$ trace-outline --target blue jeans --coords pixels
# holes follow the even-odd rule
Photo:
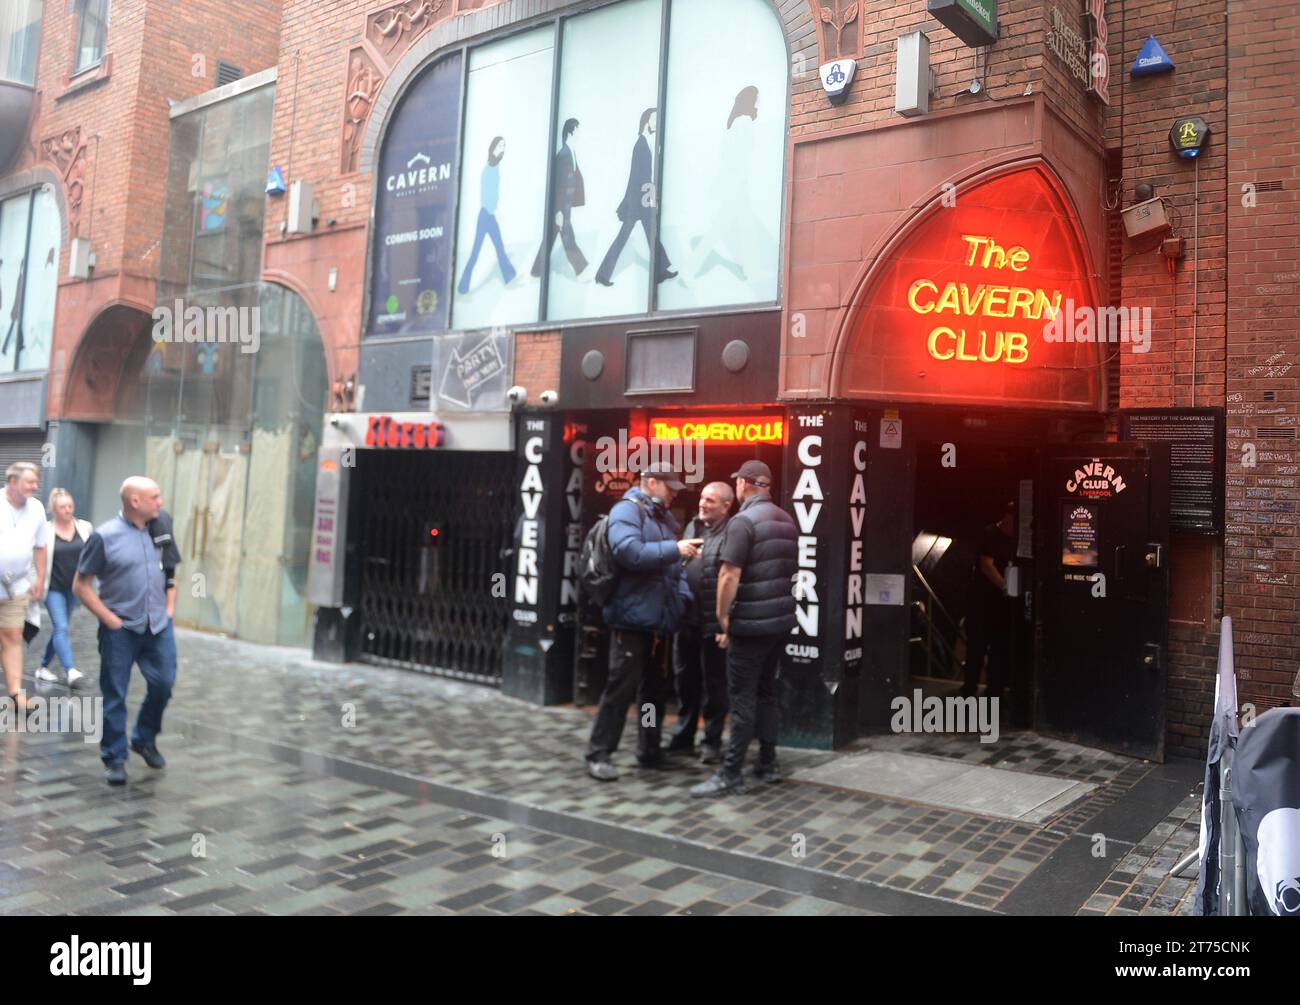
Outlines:
[[[171,622],[159,633],[135,632],[125,628],[110,630],[101,625],[99,629],[99,650],[101,658],[100,686],[103,697],[103,733],[101,743],[101,758],[106,765],[126,762],[128,750],[126,734],[126,698],[132,664],[138,664],[146,682],[147,689],[131,739],[135,744],[152,745],[161,729],[163,712],[170,699],[176,672],[176,646]]]
[[[475,242],[458,286],[458,293],[468,294],[471,277],[480,254],[485,237],[490,238],[495,248],[504,283],[508,284],[514,279],[516,272],[506,253],[497,221],[495,215],[481,209],[478,219]]]
[[[52,633],[47,643],[41,665],[48,668],[52,665],[52,660],[56,654],[65,671],[75,668],[68,629],[70,615],[79,603],[71,592],[50,590],[46,595],[45,604],[51,620]]]

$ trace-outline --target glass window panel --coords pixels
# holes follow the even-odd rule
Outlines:
[[[61,240],[61,222],[53,191],[43,188],[33,193],[34,201],[27,268],[23,323],[24,335],[22,353],[16,364],[23,370],[48,369],[53,332]]]
[[[30,85],[35,83],[37,50],[39,41],[42,13],[42,0],[7,0],[0,4],[0,78]]]
[[[28,192],[0,203],[0,373],[14,372],[18,348],[18,322],[22,318],[18,310],[20,279],[25,273],[27,236],[31,197]]]
[[[648,239],[654,216],[654,156],[660,119],[657,113],[661,14],[661,0],[629,0],[565,20],[555,149],[573,168],[555,171],[556,204],[563,225],[550,262],[548,318],[555,320],[643,313],[648,309],[650,254]],[[674,249],[660,260],[661,268],[669,269]],[[565,141],[563,134],[570,119],[578,124]]]
[[[76,72],[92,67],[101,61],[105,42],[108,0],[83,0],[79,30]]]
[[[664,135],[664,174],[661,228],[663,244],[672,251],[681,276],[659,286],[658,307],[667,311],[776,300],[778,287],[779,245],[789,61],[780,25],[765,0],[711,0],[707,3],[677,2],[672,7]],[[716,44],[718,24],[726,24],[729,48],[746,56],[742,59],[718,59]]]
[[[545,207],[545,165],[547,156],[553,63],[554,26],[549,26],[475,49],[470,53],[463,138],[455,274],[458,280],[453,309],[453,326],[462,329],[535,321],[538,317],[540,265],[533,269]]]
[[[450,320],[449,297],[452,278],[453,205],[458,188],[459,139],[462,57],[458,51],[434,63],[408,88],[385,135],[376,184],[378,189],[372,233],[373,251],[368,334],[417,334],[447,329]]]

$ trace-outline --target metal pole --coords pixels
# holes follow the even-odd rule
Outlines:
[[[1234,752],[1230,747],[1223,751],[1219,766],[1220,790],[1220,870],[1219,874],[1220,894],[1220,915],[1225,916],[1238,916],[1242,913],[1238,899],[1238,887],[1236,881],[1239,836],[1237,832],[1235,815],[1232,805],[1231,793]]]
[[[1198,861],[1200,852],[1198,848],[1192,850],[1181,860],[1170,869],[1168,875],[1175,877],[1180,877],[1185,870],[1194,862]]]
[[[1229,877],[1232,891],[1232,900],[1238,916],[1246,916],[1250,914],[1246,893],[1246,859],[1243,836],[1236,822],[1235,813],[1232,813],[1234,825],[1233,830],[1233,855],[1235,862],[1235,868]]]

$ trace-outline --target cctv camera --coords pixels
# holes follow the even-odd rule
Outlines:
[[[540,401],[543,406],[550,408],[555,406],[558,402],[559,397],[557,392],[553,390],[547,390],[542,393],[540,397]]]
[[[507,392],[507,397],[510,403],[515,406],[519,406],[525,404],[527,400],[527,389],[521,386],[513,386]]]

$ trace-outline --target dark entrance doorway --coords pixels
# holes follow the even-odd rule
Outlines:
[[[570,418],[587,424],[588,447],[585,458],[582,528],[584,535],[600,516],[607,514],[613,505],[637,479],[633,472],[607,472],[599,470],[597,442],[605,435],[617,440],[620,432],[649,436],[654,422],[625,412],[575,413]],[[672,511],[681,530],[697,515],[701,490],[711,482],[725,482],[735,488],[731,476],[746,460],[759,459],[766,463],[773,472],[772,498],[782,499],[784,446],[778,437],[776,442],[744,443],[704,443],[698,481],[690,481],[674,500]],[[598,701],[608,675],[608,635],[599,611],[580,596],[574,679],[574,704],[593,704]],[[754,422],[771,424],[784,421],[783,413],[770,409],[761,413],[738,412],[727,417],[739,426]],[[653,413],[689,421],[695,413],[684,411]],[[716,417],[717,411],[712,409],[707,415]],[[739,507],[734,503],[732,513]]]
[[[503,644],[509,615],[509,551],[512,537],[515,458],[511,453],[434,452],[361,450],[354,480],[354,504],[360,508],[359,556],[362,660],[495,685],[501,681]]]
[[[1007,503],[1019,503],[1023,486],[1032,486],[1036,465],[1036,449],[1026,443],[992,443],[921,440],[917,441],[912,556],[910,671],[913,681],[927,693],[951,694],[962,686],[972,639],[984,634],[991,641],[982,678],[986,683],[996,668],[1006,686],[1002,710],[1013,709],[1015,724],[1029,726],[1032,718],[1033,631],[1032,564],[1029,535],[1018,533],[1005,545],[1017,569],[1015,594],[993,610],[980,605],[979,554],[990,527],[1000,521]]]
[[[1038,727],[1084,743],[1159,761],[1163,761],[1167,675],[1169,452],[1168,444],[1101,443],[1045,450],[1041,462],[1036,505],[1035,538],[1039,555],[1043,651],[1038,674],[1037,719]]]

